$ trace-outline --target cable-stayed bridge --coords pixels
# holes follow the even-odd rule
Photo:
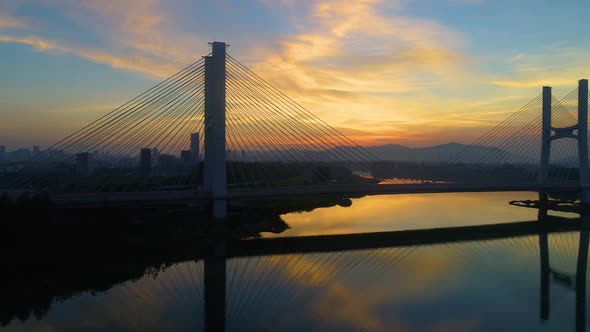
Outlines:
[[[0,189],[13,195],[33,190],[50,192],[56,204],[122,203],[128,204],[208,199],[214,203],[214,216],[225,217],[227,198],[247,198],[318,194],[374,194],[479,191],[544,191],[565,190],[586,192],[590,180],[588,173],[588,80],[581,80],[577,88],[561,99],[554,97],[550,87],[543,87],[542,93],[472,144],[459,151],[451,151],[435,163],[416,164],[395,162],[360,146],[257,75],[226,52],[227,44],[214,41],[211,53],[107,114],[63,139],[27,162],[15,166],[17,171],[0,175]],[[589,195],[582,195],[583,202],[590,201]]]

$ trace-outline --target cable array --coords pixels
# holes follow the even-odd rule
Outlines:
[[[538,96],[498,125],[434,170],[418,175],[408,166],[402,171],[395,170],[396,164],[384,162],[325,122],[229,55],[225,56],[225,91],[225,150],[227,186],[251,189],[263,187],[335,185],[349,186],[433,182],[508,182],[529,183],[537,181],[541,148],[542,116],[542,95]],[[205,60],[201,58],[155,86],[55,144],[30,160],[17,175],[0,175],[0,188],[46,190],[52,192],[117,192],[180,189],[196,189],[203,182],[202,161],[206,157],[205,112]],[[554,182],[574,183],[578,178],[577,140],[561,139],[552,141],[549,177]],[[577,124],[577,88],[560,101],[552,96],[552,128],[567,128]]]
[[[27,188],[46,189],[55,192],[70,192],[121,191],[144,190],[155,186],[196,184],[196,167],[183,167],[178,158],[180,152],[188,149],[190,144],[190,134],[202,131],[204,120],[204,60],[200,59],[153,87],[95,121],[70,135],[32,158],[19,175],[2,184],[12,188]],[[197,163],[199,157],[194,155],[192,162]],[[166,176],[174,170],[175,177]],[[77,174],[81,172],[93,174]]]
[[[374,183],[378,181],[371,174],[372,165],[378,158],[317,117],[229,55],[227,59],[226,81],[227,105],[226,120],[227,128],[228,172],[229,178],[235,179],[228,184],[251,184],[255,187],[273,185],[279,186],[353,183],[357,184],[365,182]],[[382,183],[400,183],[400,180],[388,179]]]
[[[525,304],[523,310],[534,316],[538,313],[529,309],[530,305],[539,303],[538,267],[540,254],[538,235],[531,235],[489,240],[450,242],[443,244],[330,252],[232,258],[226,258],[225,277],[225,321],[227,330],[238,330],[246,328],[286,327],[294,323],[285,312],[296,312],[313,304],[325,303],[334,290],[352,295],[369,292],[373,287],[393,278],[399,282],[410,282],[414,273],[420,273],[420,265],[415,262],[431,262],[433,258],[451,261],[452,267],[438,271],[438,281],[443,282],[455,279],[458,270],[467,278],[479,276],[473,271],[481,271],[488,276],[494,276],[486,282],[499,286],[498,291],[500,295]],[[201,325],[204,320],[204,268],[202,260],[172,264],[159,274],[156,279],[148,278],[122,284],[112,289],[109,295],[120,298],[132,306],[150,310],[147,306],[165,303],[184,307],[191,304],[186,314]],[[551,271],[565,272],[569,275],[575,275],[578,250],[578,232],[565,233],[548,234]],[[552,286],[562,282],[556,278],[551,278]],[[392,286],[381,291],[396,291],[396,285]]]
[[[539,95],[460,152],[450,158],[449,163],[456,164],[468,169],[481,181],[495,182],[499,181],[525,183],[532,183],[537,181],[541,153],[542,113],[542,95]],[[553,182],[566,183],[577,181],[578,175],[578,164],[577,141],[573,139],[560,139],[552,141],[551,146],[549,180]],[[551,124],[553,128],[567,128],[577,124],[577,100],[578,90],[576,89],[560,100],[552,96],[552,109]]]

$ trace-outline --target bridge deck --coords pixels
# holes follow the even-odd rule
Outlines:
[[[337,186],[321,186],[262,188],[252,188],[230,189],[227,194],[227,199],[261,199],[307,195],[372,195],[395,194],[438,193],[471,192],[513,192],[524,191],[541,192],[545,191],[578,192],[580,188],[576,185],[562,185],[514,184],[488,184],[484,185],[452,184],[398,184],[394,185]],[[53,202],[58,206],[79,206],[128,205],[186,203],[209,199],[209,195],[192,190],[173,190],[169,191],[121,192],[61,194],[53,196]]]

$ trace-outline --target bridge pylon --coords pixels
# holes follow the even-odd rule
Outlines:
[[[226,125],[225,120],[226,114],[226,44],[223,42],[212,42],[212,54],[205,58],[205,131],[204,162],[204,191],[210,194],[212,199],[212,207],[213,217],[217,219],[222,219],[226,217],[227,210],[226,191],[226,168],[225,145]]]
[[[588,157],[588,91],[588,79],[583,79],[579,81],[578,94],[578,144],[579,166],[579,177],[581,192],[581,202],[588,204],[590,203],[590,173]]]
[[[554,140],[565,138],[571,138],[577,141],[578,149],[579,171],[579,184],[581,195],[581,202],[585,204],[590,204],[590,179],[588,155],[588,79],[583,79],[579,81],[578,92],[578,123],[572,126],[561,128],[552,127],[551,115],[552,111],[552,88],[547,86],[543,86],[542,95],[542,137],[541,154],[538,181],[539,184],[548,184],[549,167],[551,144]]]

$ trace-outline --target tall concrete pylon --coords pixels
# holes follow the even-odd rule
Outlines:
[[[551,143],[554,140],[565,138],[571,138],[577,141],[578,148],[579,170],[579,184],[581,192],[581,203],[590,204],[590,180],[588,154],[588,80],[583,79],[579,81],[578,92],[578,123],[572,126],[563,128],[556,128],[552,126],[551,119],[552,108],[551,106],[552,96],[551,87],[543,86],[542,103],[542,140],[541,153],[538,183],[543,184],[548,184],[548,179]]]
[[[548,179],[548,173],[550,157],[550,152],[552,136],[552,126],[551,122],[552,104],[552,88],[545,85],[542,89],[542,136],[541,155],[538,182],[541,184],[546,184]]]
[[[210,194],[212,199],[212,207],[213,217],[217,219],[222,219],[226,217],[227,210],[226,191],[225,127],[226,97],[226,44],[222,42],[212,42],[212,55],[205,58],[205,135],[204,166],[204,191]]]
[[[579,81],[578,92],[578,144],[579,166],[579,182],[581,190],[581,203],[590,203],[590,188],[588,152],[588,79],[583,79]]]

